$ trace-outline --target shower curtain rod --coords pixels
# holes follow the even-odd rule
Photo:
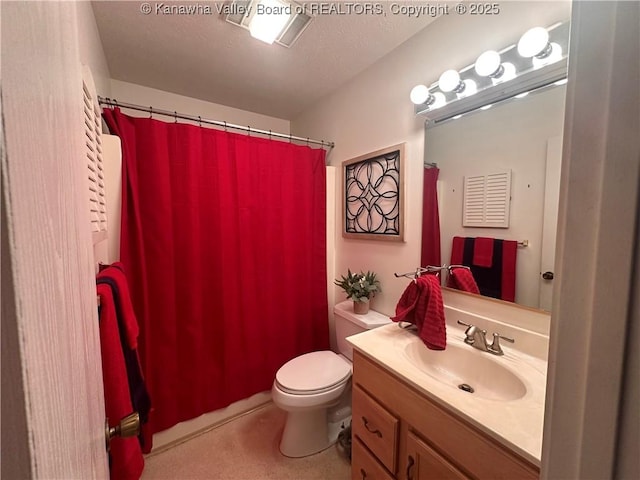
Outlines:
[[[113,107],[115,106],[145,112],[151,115],[155,114],[197,122],[200,124],[207,124],[225,128],[229,128],[248,132],[249,134],[255,133],[267,136],[271,138],[274,137],[292,141],[303,142],[309,144],[316,144],[322,147],[334,148],[335,143],[322,140],[317,140],[281,133],[234,124],[222,121],[206,119],[196,116],[147,107],[130,103],[120,102],[114,99],[97,96],[99,104]]]

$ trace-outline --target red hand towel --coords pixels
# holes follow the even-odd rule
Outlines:
[[[515,300],[516,274],[517,241],[509,240],[503,240],[503,246],[502,265],[501,298],[504,300],[514,302]]]
[[[109,420],[109,426],[116,426],[121,418],[133,412],[124,357],[121,345],[115,306],[111,288],[107,285],[99,284],[97,290],[100,300],[100,338],[102,357],[102,366],[106,414]],[[144,466],[144,462],[139,441],[136,437],[124,438],[116,437],[111,442],[110,461],[110,479],[136,480],[140,478]]]
[[[463,264],[464,246],[465,239],[462,237],[453,236],[452,249],[450,263],[451,265],[458,264]]]
[[[447,285],[459,290],[468,292],[476,294],[480,293],[479,289],[471,271],[466,268],[453,268],[448,279],[452,281]]]
[[[391,319],[396,322],[406,321],[416,325],[421,339],[429,349],[442,350],[446,348],[446,328],[441,289],[438,278],[433,275],[423,275],[414,282],[410,283],[403,293],[396,307],[396,316]]]
[[[493,262],[493,238],[477,237],[474,241],[474,248],[473,265],[490,268]]]

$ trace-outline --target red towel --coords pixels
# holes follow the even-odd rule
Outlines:
[[[118,326],[115,305],[111,288],[104,284],[99,284],[96,289],[100,299],[100,341],[101,345],[103,378],[106,414],[112,427],[117,425],[120,419],[133,412],[127,375]],[[110,479],[136,480],[140,478],[144,465],[140,444],[137,437],[122,438],[116,437],[111,441],[110,462]]]
[[[438,278],[433,275],[424,275],[409,284],[403,293],[396,307],[396,316],[391,318],[395,322],[408,322],[417,325],[419,337],[428,348],[434,350],[444,350],[446,346],[446,327],[442,294]]]
[[[509,240],[504,240],[503,243],[502,268],[501,293],[501,298],[504,300],[514,302],[515,300],[516,276],[517,241]]]
[[[473,265],[490,268],[493,262],[493,258],[494,238],[476,237],[474,242],[474,246]]]
[[[448,286],[455,288],[459,290],[468,292],[476,294],[480,293],[479,289],[471,271],[466,268],[453,268],[450,273],[449,278]]]
[[[120,293],[120,307],[122,312],[122,316],[121,320],[125,328],[125,334],[128,346],[132,349],[137,349],[137,342],[139,333],[139,329],[135,313],[131,301],[127,280],[123,270],[123,266],[120,262],[116,262],[102,270],[98,273],[97,278],[111,278],[116,282],[118,290]]]
[[[465,238],[461,237],[454,236],[453,238],[450,264],[454,265],[455,264],[463,264],[464,248]]]

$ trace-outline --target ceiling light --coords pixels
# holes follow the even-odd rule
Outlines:
[[[446,93],[454,91],[457,93],[461,93],[465,88],[465,84],[460,81],[460,77],[459,73],[455,70],[446,70],[439,78],[439,86],[440,90]]]
[[[411,90],[410,94],[410,98],[413,104],[419,105],[426,103],[430,96],[431,96],[428,89],[425,85],[417,85]]]
[[[521,56],[527,58],[534,57],[543,58],[547,56],[551,53],[551,47],[549,43],[549,33],[544,27],[534,27],[525,32],[520,39],[517,46],[518,52]]]
[[[255,6],[256,10],[249,24],[249,28],[251,36],[271,45],[286,26],[291,16],[291,5],[277,0],[260,0]]]

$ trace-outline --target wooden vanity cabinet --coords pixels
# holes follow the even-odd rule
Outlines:
[[[352,480],[391,479],[413,480],[442,479],[501,479],[510,480],[539,478],[539,468],[502,445],[478,429],[434,402],[373,361],[354,350],[353,399],[352,426],[353,430]]]

